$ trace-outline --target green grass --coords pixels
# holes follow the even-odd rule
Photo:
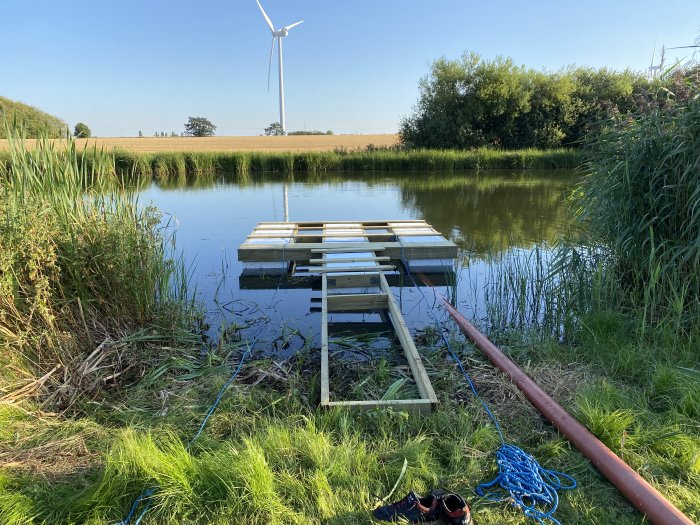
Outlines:
[[[4,139],[13,134],[7,132],[10,127],[16,130],[22,130],[27,138],[35,138],[39,136],[47,136],[53,138],[60,138],[64,136],[69,132],[67,124],[62,120],[54,116],[44,112],[34,107],[0,96],[0,120],[7,122],[8,126],[0,126],[0,138]]]
[[[495,429],[439,343],[434,329],[422,332],[420,352],[441,403],[431,415],[417,418],[390,409],[359,413],[318,409],[319,352],[307,346],[288,360],[250,360],[190,451],[185,447],[245,348],[235,329],[227,329],[205,355],[176,259],[166,249],[152,212],[140,211],[119,177],[111,181],[98,173],[110,157],[98,157],[88,166],[73,149],[62,153],[45,146],[31,153],[18,146],[12,152],[13,171],[2,173],[0,347],[0,524],[105,525],[124,518],[133,500],[146,488],[157,488],[146,524],[300,523],[323,524],[373,523],[370,512],[400,479],[393,500],[412,490],[423,492],[439,485],[467,496],[479,524],[522,524],[530,522],[508,503],[492,504],[474,496],[473,487],[495,475],[494,453],[499,443]],[[672,312],[651,327],[641,321],[645,311],[633,302],[615,302],[622,290],[601,251],[564,249],[553,261],[535,252],[534,260],[513,261],[507,268],[495,264],[487,289],[491,306],[483,327],[523,369],[692,519],[700,521],[700,384],[690,370],[698,370],[699,327],[678,328]],[[644,518],[575,451],[453,327],[450,337],[482,393],[501,422],[507,439],[534,454],[543,465],[576,476],[580,488],[563,494],[557,516],[563,523],[640,524]],[[410,392],[401,363],[374,357],[370,363],[333,363],[332,374],[342,396],[380,395],[401,385],[401,396]],[[65,367],[22,397],[12,397],[58,365]],[[205,156],[184,165],[206,166]],[[252,157],[245,162],[262,165],[263,157]],[[182,168],[176,158],[162,164]]]
[[[284,380],[249,386],[258,374],[281,369],[270,361],[250,361],[241,375],[246,378],[233,386],[190,454],[184,447],[227,374],[214,367],[196,379],[176,381],[177,373],[161,376],[154,384],[135,388],[126,394],[127,404],[95,407],[79,421],[63,420],[27,439],[45,424],[21,411],[0,414],[7,430],[0,438],[0,448],[34,460],[33,465],[4,469],[1,488],[0,507],[3,516],[15,516],[16,523],[112,523],[124,517],[133,499],[146,487],[158,487],[148,522],[160,524],[185,523],[372,523],[369,511],[393,488],[406,461],[408,466],[395,495],[443,486],[468,496],[478,523],[528,523],[522,514],[504,504],[493,505],[473,497],[473,486],[493,475],[498,436],[452,363],[445,360],[445,350],[431,345],[420,349],[442,403],[434,413],[424,419],[389,410],[364,413],[319,410],[308,394],[313,390],[319,366],[317,353],[306,350],[282,366]],[[581,329],[578,345],[562,346],[554,339],[511,338],[503,347],[595,433],[693,519],[700,519],[700,432],[695,411],[700,407],[696,385],[664,377],[671,369],[650,373],[646,380],[606,372],[615,354],[600,361],[610,343],[626,341],[627,332],[611,333],[603,322]],[[580,488],[563,494],[558,518],[565,522],[634,524],[643,520],[587,462],[535,414],[534,410],[469,345],[457,343],[479,388],[502,422],[507,438],[533,453],[543,465],[575,475]],[[59,444],[75,435],[82,436],[92,456],[90,465],[80,468],[80,450]],[[48,475],[55,459],[41,450],[55,454],[60,449],[64,471]],[[171,392],[166,415],[153,416],[163,407],[162,391]],[[370,376],[387,372],[379,367]],[[683,404],[668,399],[687,399]],[[187,356],[185,347],[177,355]]]
[[[576,168],[582,161],[582,154],[574,149],[501,151],[487,148],[472,150],[408,150],[369,148],[365,150],[342,150],[330,152],[223,152],[219,153],[199,152],[136,153],[125,151],[115,151],[109,154],[111,165],[106,167],[105,173],[131,177],[152,177],[159,180],[215,174],[232,174],[244,176],[251,173],[266,172],[289,173],[314,173],[372,171],[480,170],[501,169],[535,169]],[[91,165],[96,154],[92,149],[79,154],[79,161]],[[0,154],[0,162],[11,166],[11,160],[5,155]],[[101,160],[106,156],[101,152],[97,152]]]

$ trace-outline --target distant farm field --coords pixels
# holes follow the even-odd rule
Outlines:
[[[226,137],[209,137],[203,138],[183,137],[104,138],[76,139],[78,148],[98,146],[98,148],[127,150],[135,152],[151,153],[173,151],[204,152],[246,151],[294,152],[317,151],[331,151],[337,149],[363,149],[370,145],[381,147],[391,146],[398,142],[398,134],[377,134],[375,135],[314,135],[292,136],[248,136]],[[7,140],[0,140],[0,151],[7,150],[8,146]],[[27,140],[28,147],[33,147],[35,140]]]

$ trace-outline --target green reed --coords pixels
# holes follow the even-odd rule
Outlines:
[[[592,139],[585,177],[575,200],[579,217],[589,229],[592,237],[604,244],[615,258],[617,277],[628,298],[642,311],[642,326],[646,327],[663,319],[670,319],[679,331],[700,311],[700,154],[700,99],[697,95],[688,101],[638,114],[623,120],[613,121]]]
[[[66,148],[56,148],[48,141],[39,141],[34,149],[27,149],[22,140],[14,136],[10,140],[11,169],[0,169],[0,344],[3,366],[12,365],[30,377],[40,377],[58,366],[63,380],[69,382],[72,374],[78,374],[83,358],[101,341],[117,340],[122,334],[160,321],[165,310],[169,319],[182,314],[169,304],[182,305],[185,275],[181,258],[174,257],[165,239],[158,211],[139,206],[135,195],[113,171],[114,158],[97,150],[79,153],[71,140]],[[40,393],[56,400],[51,377]],[[57,398],[71,397],[75,391],[65,385]]]
[[[326,173],[334,171],[392,171],[439,170],[443,171],[493,169],[537,169],[576,168],[582,161],[581,153],[571,149],[505,151],[488,149],[464,150],[404,150],[393,148],[370,148],[363,150],[343,150],[320,152],[178,152],[137,153],[115,149],[111,156],[113,164],[104,166],[104,174],[116,173],[120,175],[153,177],[159,179],[208,174],[243,174],[265,172],[288,173]],[[96,151],[78,152],[78,162],[92,165],[95,161]],[[0,154],[0,165],[12,166],[12,159],[7,155]],[[106,159],[100,151],[98,160]]]

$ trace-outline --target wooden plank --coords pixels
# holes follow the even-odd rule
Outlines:
[[[260,225],[287,225],[294,224],[298,227],[322,227],[327,224],[351,224],[374,225],[386,225],[398,223],[428,223],[424,220],[420,219],[402,219],[398,220],[390,219],[388,220],[373,220],[351,221],[303,221],[294,223],[278,221],[264,221],[257,223]]]
[[[359,250],[352,248],[337,248],[333,245],[330,245],[334,247],[330,247],[321,249],[312,249],[311,252],[314,253],[352,253],[357,252],[357,253],[373,251],[382,251],[385,249],[382,247],[377,247],[370,250]]]
[[[324,273],[324,277],[327,276],[327,285],[329,289],[358,288],[378,288],[380,283],[378,274],[357,274],[335,275],[328,275]]]
[[[394,233],[390,232],[383,233],[351,232],[336,232],[331,230],[330,234],[328,230],[324,233],[312,234],[307,233],[303,234],[290,234],[286,232],[282,233],[259,233],[253,232],[246,239],[283,238],[305,239],[340,238],[349,238],[356,237],[363,239],[368,237],[373,238],[388,238],[389,243],[398,236],[418,237],[423,236],[441,236],[441,233],[436,231],[411,231]]]
[[[385,310],[388,306],[388,298],[386,293],[360,293],[356,294],[333,294],[327,295],[327,312],[335,312],[364,311]]]
[[[390,261],[390,257],[359,257],[355,258],[343,258],[321,259],[312,259],[308,262],[311,264],[334,263],[346,263],[369,262],[381,262]]]
[[[426,414],[430,414],[433,403],[428,399],[412,399],[410,400],[374,400],[352,401],[334,401],[326,403],[326,406],[331,407],[345,408],[359,410],[369,410],[383,408],[393,408],[398,410],[407,411],[410,413]]]
[[[365,272],[388,271],[395,270],[395,265],[373,265],[375,266],[353,267],[321,267],[309,269],[309,270],[318,273],[350,273]]]
[[[447,240],[438,242],[402,244],[398,242],[382,242],[378,243],[366,242],[313,243],[261,244],[241,244],[238,249],[238,257],[240,262],[272,262],[284,260],[289,261],[294,260],[307,261],[312,258],[314,254],[323,253],[335,253],[384,251],[384,255],[394,259],[455,259],[458,254],[458,247],[453,243]]]
[[[404,349],[405,354],[422,398],[429,399],[434,403],[438,401],[422,362],[401,312],[395,300],[384,275],[380,274],[380,278],[381,288],[387,295],[390,319],[401,344]]]
[[[326,406],[329,402],[329,375],[328,352],[328,330],[327,279],[326,275],[322,275],[322,298],[321,331],[321,404]]]

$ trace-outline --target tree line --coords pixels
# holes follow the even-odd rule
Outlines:
[[[618,71],[585,67],[571,67],[555,72],[539,71],[515,64],[511,58],[482,59],[477,53],[466,53],[457,60],[442,58],[433,62],[429,74],[419,82],[419,99],[411,114],[400,122],[400,139],[405,147],[458,148],[494,147],[505,149],[531,148],[578,147],[585,136],[596,127],[602,119],[635,111],[665,96],[664,83],[673,82],[673,78],[650,80],[644,74],[630,70]]]

